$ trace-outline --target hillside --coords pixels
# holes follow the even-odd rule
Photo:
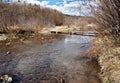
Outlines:
[[[80,26],[84,26],[93,22],[93,18],[91,17],[84,17],[72,16],[66,15],[61,13],[56,10],[51,9],[49,8],[41,7],[36,5],[24,4],[14,4],[4,3],[0,3],[0,33],[8,33],[10,34],[23,33],[23,31],[37,32],[43,28],[46,27],[50,27],[48,28],[52,27],[65,25],[69,26],[71,25]]]
[[[32,6],[34,5],[30,5],[24,4],[25,5],[19,4],[12,4],[4,3],[0,3],[0,32],[9,33],[13,32],[9,30],[13,29],[17,29],[19,28],[27,30],[33,30],[33,29],[35,30],[36,28],[40,28],[44,26],[59,26],[63,24],[64,15],[61,13],[55,10],[54,10],[47,8],[41,7],[36,5]]]

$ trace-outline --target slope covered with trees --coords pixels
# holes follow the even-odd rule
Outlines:
[[[38,28],[40,28],[44,26],[58,26],[63,24],[64,16],[63,14],[55,10],[49,9],[50,8],[45,8],[35,5],[34,6],[29,4],[30,5],[26,4],[22,5],[23,4],[12,4],[4,3],[0,3],[0,30],[1,32],[5,32],[10,33],[15,31],[10,31],[13,29],[17,29],[19,28],[28,30],[32,30]],[[18,33],[18,30],[17,31]]]

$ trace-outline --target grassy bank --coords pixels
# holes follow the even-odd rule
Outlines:
[[[111,39],[107,37],[97,37],[93,44],[93,46],[89,53],[89,55],[98,57],[98,61],[101,67],[101,72],[99,74],[101,78],[102,82],[103,83],[120,83],[120,49],[119,45],[115,45]]]
[[[98,43],[102,44],[102,50],[101,54],[97,54],[99,55],[99,62],[101,66],[101,73],[100,74],[102,78],[103,82],[104,83],[120,83],[120,47],[115,45],[111,42],[111,39],[107,39],[104,41],[106,41],[104,44],[103,39],[104,38],[99,38],[99,41],[97,40]]]
[[[101,71],[100,75],[102,79],[103,83],[120,83],[120,14],[119,16],[120,12],[120,0],[98,0],[99,3],[98,4],[97,11],[96,9],[95,16],[98,27],[97,30],[98,31],[100,35],[96,40],[94,43],[97,45],[93,48],[97,48],[93,50],[95,50],[99,48],[98,52],[99,51],[101,52],[97,53],[96,51],[96,55],[99,56],[99,62],[101,66]]]

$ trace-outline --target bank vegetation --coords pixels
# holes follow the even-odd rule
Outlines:
[[[96,30],[97,30],[98,33],[99,31],[99,36],[95,41],[93,49],[94,50],[93,53],[94,54],[98,56],[99,56],[99,62],[101,66],[101,70],[100,75],[102,79],[103,83],[120,83],[120,65],[119,67],[120,63],[120,0],[99,0],[98,6],[97,8],[97,12],[96,10],[95,15],[96,21],[98,26]]]

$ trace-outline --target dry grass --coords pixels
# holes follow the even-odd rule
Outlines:
[[[98,28],[96,29],[100,34],[101,37],[96,40],[95,43],[99,43],[99,45],[93,50],[99,51],[99,50],[95,50],[99,48],[99,46],[102,46],[100,50],[103,50],[99,53],[99,52],[95,54],[99,56],[99,62],[101,66],[101,71],[100,75],[102,79],[103,83],[120,83],[120,10],[119,12],[120,6],[120,0],[99,0],[100,3],[98,5],[98,9],[95,14],[96,14],[96,21],[98,25]]]
[[[87,54],[89,57],[97,57],[95,56],[99,57],[98,60],[99,63],[101,67],[101,70],[100,75],[102,79],[102,83],[120,83],[120,65],[119,67],[120,63],[120,47],[115,45],[114,46],[113,40],[112,40],[106,36],[107,37],[104,37],[100,36],[102,37],[97,37],[95,41],[94,39],[93,46],[89,51]]]
[[[120,63],[120,47],[115,46],[110,39],[106,40],[104,44],[104,41],[103,43],[99,43],[103,45],[101,49],[102,49],[102,51],[99,55],[98,53],[99,57],[99,62],[101,66],[101,71],[100,76],[102,77],[103,83],[119,83],[120,81],[120,65],[119,67]],[[98,39],[102,41],[103,41],[102,37],[101,39]]]

